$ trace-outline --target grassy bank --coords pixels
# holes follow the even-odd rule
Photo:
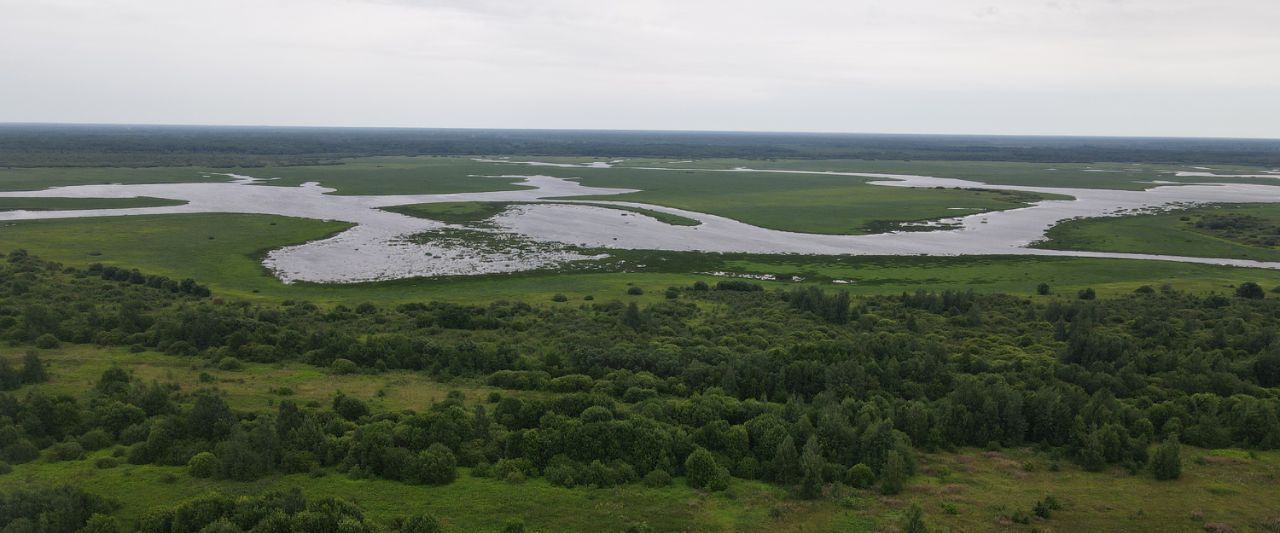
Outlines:
[[[1047,231],[1046,240],[1035,246],[1050,249],[1141,253],[1276,261],[1280,260],[1280,247],[1266,245],[1255,239],[1263,233],[1270,235],[1280,223],[1280,206],[1265,204],[1230,204],[1139,215],[1068,220]],[[1244,228],[1240,231],[1206,228],[1204,222],[1224,217],[1244,217],[1260,225],[1256,228]]]
[[[1229,292],[1238,282],[1255,281],[1266,287],[1280,285],[1280,271],[1153,261],[1007,256],[948,257],[883,257],[709,254],[691,252],[613,251],[612,266],[599,271],[589,269],[436,279],[409,279],[375,283],[331,285],[283,284],[263,268],[258,259],[264,250],[322,238],[347,227],[342,223],[260,215],[196,214],[29,221],[7,223],[0,235],[0,250],[25,248],[40,256],[81,267],[97,262],[180,278],[189,276],[211,286],[222,297],[262,300],[298,299],[324,303],[395,302],[433,300],[468,302],[486,302],[503,299],[548,303],[554,294],[566,294],[572,303],[590,295],[598,299],[619,299],[650,302],[662,299],[662,290],[669,286],[724,279],[700,273],[724,271],[746,274],[772,274],[785,281],[760,282],[768,287],[792,287],[791,276],[861,294],[882,294],[921,289],[950,289],[1031,294],[1040,282],[1050,283],[1060,295],[1091,286],[1104,293],[1127,292],[1142,285],[1169,283],[1182,290]],[[646,292],[638,297],[625,295],[632,283]],[[834,279],[852,283],[832,285]]]

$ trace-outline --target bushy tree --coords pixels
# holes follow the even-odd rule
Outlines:
[[[1162,442],[1152,458],[1152,468],[1155,479],[1160,480],[1171,480],[1178,479],[1181,474],[1180,443],[1177,435],[1171,435]]]
[[[858,463],[849,469],[846,475],[846,482],[850,485],[856,488],[868,488],[875,482],[875,475],[871,468],[863,463]]]
[[[788,434],[778,446],[771,465],[772,472],[774,480],[784,484],[795,483],[801,476],[800,467],[800,456],[796,449],[793,438]]]
[[[48,378],[44,365],[36,351],[27,351],[23,360],[23,368],[21,374],[21,381],[26,384],[34,384],[46,382]]]
[[[688,484],[694,488],[716,491],[723,490],[728,487],[729,475],[727,469],[717,464],[712,454],[704,448],[698,448],[689,455],[685,462],[685,468]]]
[[[904,515],[901,523],[900,530],[904,533],[928,533],[929,529],[924,519],[924,514],[922,509],[919,504],[913,502]]]
[[[821,450],[816,437],[811,436],[804,447],[800,460],[802,475],[800,494],[802,498],[812,499],[821,495],[823,483],[823,474],[826,466],[826,462],[822,455]]]
[[[419,454],[417,459],[416,470],[416,479],[423,483],[439,485],[452,482],[457,476],[457,462],[455,456],[449,448],[440,443],[435,443]]]
[[[1240,284],[1235,291],[1235,296],[1248,299],[1263,299],[1265,296],[1265,290],[1257,283],[1251,281]]]
[[[904,489],[906,481],[909,475],[909,467],[906,459],[896,450],[890,450],[887,455],[884,466],[881,473],[881,483],[880,490],[882,494],[890,495],[899,494]]]
[[[400,533],[441,533],[443,529],[440,523],[432,515],[419,514],[406,519],[400,528]]]
[[[189,460],[187,465],[189,474],[194,477],[201,478],[207,478],[212,477],[217,470],[218,466],[218,459],[213,453],[205,451],[195,455]]]

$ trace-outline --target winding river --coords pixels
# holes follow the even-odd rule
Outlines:
[[[118,209],[0,212],[0,221],[155,214],[226,213],[267,214],[350,222],[355,227],[328,238],[270,251],[263,263],[285,282],[354,282],[426,276],[459,275],[523,271],[589,258],[565,245],[605,248],[693,251],[849,255],[932,255],[937,256],[1011,254],[1143,259],[1280,269],[1280,263],[1232,259],[1048,250],[1027,248],[1056,223],[1070,218],[1106,216],[1173,205],[1227,202],[1280,202],[1280,186],[1249,184],[1201,184],[1162,186],[1136,191],[994,185],[968,180],[920,176],[858,173],[820,172],[824,174],[874,178],[873,185],[900,187],[988,188],[1068,195],[1074,200],[1044,200],[1024,208],[962,216],[939,221],[956,227],[928,232],[898,232],[868,235],[826,235],[797,233],[761,228],[719,216],[634,202],[591,200],[596,204],[615,204],[675,214],[700,221],[698,226],[673,226],[643,215],[594,206],[566,204],[562,197],[584,195],[617,195],[635,191],[628,189],[586,187],[575,181],[539,175],[497,176],[520,178],[527,189],[509,191],[421,195],[346,196],[312,182],[296,187],[263,186],[257,178],[229,174],[234,181],[211,183],[88,185],[0,193],[0,197],[121,198],[146,196],[187,201],[185,205]],[[398,205],[458,201],[530,202],[510,208],[494,218],[487,231],[550,245],[533,251],[489,250],[457,243],[410,239],[413,235],[450,228],[448,224],[387,212],[380,208]],[[541,162],[501,162],[510,164],[549,165]],[[653,168],[635,170],[670,171],[679,168]],[[763,172],[738,168],[722,172]],[[556,197],[556,203],[536,203]]]

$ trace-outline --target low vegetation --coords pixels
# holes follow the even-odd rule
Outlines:
[[[1050,229],[1046,237],[1037,247],[1053,249],[1142,253],[1201,257],[1216,257],[1265,261],[1280,261],[1280,206],[1268,204],[1223,204],[1218,205],[1118,217],[1080,219],[1064,222]]]
[[[31,211],[100,209],[112,209],[184,205],[185,201],[146,197],[130,198],[37,198],[8,197],[10,198],[0,198],[0,211],[24,210]]]

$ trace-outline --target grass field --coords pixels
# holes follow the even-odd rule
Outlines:
[[[895,528],[905,507],[920,503],[930,526],[938,530],[1078,531],[1083,530],[1185,531],[1201,530],[1206,523],[1226,523],[1242,531],[1275,527],[1280,516],[1273,504],[1280,495],[1280,453],[1200,449],[1183,446],[1183,478],[1170,482],[1155,482],[1148,473],[1130,474],[1116,467],[1100,473],[1085,472],[1029,449],[988,452],[970,449],[918,455],[919,468],[902,495],[887,497],[868,491],[833,486],[825,499],[806,501],[789,496],[783,488],[753,481],[734,480],[729,490],[711,495],[688,487],[681,478],[665,489],[634,484],[608,489],[554,487],[538,477],[519,484],[470,476],[465,468],[458,481],[441,487],[417,486],[379,479],[355,480],[330,468],[325,476],[275,475],[251,482],[191,478],[182,467],[126,464],[108,469],[95,468],[94,459],[111,454],[106,449],[81,460],[56,462],[46,457],[0,476],[0,490],[67,483],[120,500],[124,505],[118,515],[126,524],[150,510],[214,491],[232,495],[299,487],[310,497],[339,496],[357,501],[373,518],[384,521],[414,512],[431,512],[453,531],[496,531],[509,519],[521,519],[533,531],[622,531],[641,522],[656,530],[737,531],[883,531]],[[185,391],[216,386],[236,409],[251,411],[271,410],[280,397],[271,390],[284,385],[294,390],[296,401],[326,403],[337,390],[369,401],[376,411],[423,409],[450,390],[463,390],[469,402],[482,402],[491,388],[465,382],[442,384],[412,373],[336,376],[301,363],[278,365],[247,363],[241,371],[211,369],[202,359],[146,353],[131,354],[122,349],[70,345],[41,352],[51,378],[41,389],[83,398],[102,370],[118,364],[139,378],[177,384]],[[1051,494],[1063,504],[1048,520],[1032,517],[1026,525],[1009,521],[1016,512],[1028,515],[1034,502]],[[547,394],[503,390],[502,394]],[[201,372],[212,377],[202,383]]]
[[[1234,178],[1176,177],[1175,171],[1210,172],[1217,174],[1258,174],[1267,168],[1229,165],[1211,165],[1211,172],[1185,165],[1141,163],[1041,163],[990,161],[816,160],[767,160],[709,159],[678,163],[671,160],[640,160],[625,160],[623,166],[674,168],[702,168],[706,169],[742,167],[763,170],[786,170],[856,172],[919,175],[967,179],[992,184],[1137,190],[1153,187],[1152,181],[1166,181],[1182,183],[1220,183],[1224,182],[1276,184],[1279,178]],[[568,162],[579,162],[581,158],[563,158]]]
[[[366,195],[377,194],[441,194],[521,189],[525,187],[512,184],[517,178],[478,178],[469,176],[502,174],[511,168],[474,162],[466,158],[415,157],[411,158],[378,157],[347,160],[330,165],[244,168],[163,167],[141,168],[92,167],[26,168],[0,168],[0,190],[35,190],[56,186],[116,183],[136,184],[226,181],[232,179],[217,173],[236,173],[261,178],[277,178],[263,183],[270,186],[296,186],[306,182],[317,182],[336,189],[338,194]]]
[[[0,198],[0,211],[22,210],[33,211],[96,209],[110,209],[183,205],[186,201],[147,197],[127,198],[39,198],[14,197],[10,198]]]
[[[742,173],[683,171],[670,172],[621,169],[584,169],[580,182],[590,186],[642,189],[634,193],[612,196],[582,197],[647,203],[718,215],[766,228],[807,233],[836,234],[864,234],[888,223],[928,220],[981,212],[1017,208],[1051,196],[985,190],[917,189],[869,185],[870,178],[808,174]]]
[[[520,204],[507,202],[443,202],[437,203],[416,204],[388,207],[384,210],[421,218],[425,218],[447,223],[463,225],[472,224],[486,220],[502,212],[510,206]],[[628,206],[588,202],[563,203],[569,205],[584,205],[645,215],[668,224],[682,226],[699,226],[699,221],[681,216],[649,209]],[[558,203],[556,202],[535,202],[539,203]]]
[[[785,280],[796,274],[812,282],[861,294],[890,294],[903,291],[952,289],[1031,294],[1039,282],[1049,283],[1062,295],[1090,286],[1105,294],[1127,292],[1139,286],[1167,283],[1184,290],[1228,292],[1239,282],[1254,281],[1268,288],[1280,284],[1280,271],[1153,261],[1015,256],[977,257],[881,257],[709,254],[692,252],[614,251],[615,256],[628,260],[627,272],[545,272],[438,279],[415,279],[345,285],[283,284],[263,268],[258,257],[267,249],[322,238],[346,227],[341,223],[259,215],[197,214],[6,222],[0,231],[0,252],[22,247],[42,257],[81,267],[97,262],[180,278],[191,277],[211,286],[219,296],[252,300],[304,299],[320,303],[396,302],[433,300],[480,303],[504,299],[549,303],[554,294],[566,294],[573,303],[590,294],[598,299],[625,299],[644,303],[661,300],[665,287],[724,279],[696,272],[726,271],[751,274],[774,274]],[[768,288],[785,288],[797,285],[790,281],[760,282]],[[626,296],[630,284],[644,288],[644,296]],[[830,280],[847,280],[853,283],[832,286]]]
[[[193,167],[117,168],[113,167],[60,167],[58,168],[0,168],[0,191],[35,190],[58,186],[92,185],[118,183],[133,184],[211,182],[230,181],[230,177],[209,173],[230,172],[230,170]]]
[[[338,190],[334,194],[353,195],[426,194],[445,194],[523,189],[528,187],[513,184],[520,178],[482,177],[509,174],[535,174],[540,172],[512,172],[510,167],[472,161],[470,158],[447,157],[372,157],[345,160],[333,165],[270,167],[259,169],[248,169],[244,172],[255,177],[276,178],[263,184],[271,186],[294,186],[313,181]]]
[[[1260,218],[1272,224],[1280,224],[1280,206],[1267,204],[1237,204],[1168,211],[1162,213],[1071,220],[1053,227],[1047,234],[1047,239],[1035,246],[1049,249],[1144,253],[1204,257],[1216,257],[1274,261],[1280,261],[1280,248],[1256,245],[1225,237],[1219,233],[1198,228],[1194,225],[1208,215],[1241,215]]]

